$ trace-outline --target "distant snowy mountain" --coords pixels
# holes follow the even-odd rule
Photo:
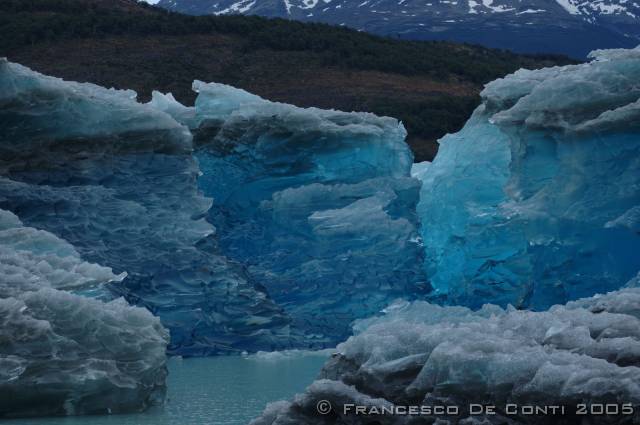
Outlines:
[[[270,17],[278,17],[343,25],[370,32],[410,39],[445,39],[473,43],[531,53],[542,52],[564,53],[582,59],[591,49],[607,47],[631,47],[640,43],[640,0],[482,0],[236,0],[145,0],[168,9],[190,14],[252,14]]]

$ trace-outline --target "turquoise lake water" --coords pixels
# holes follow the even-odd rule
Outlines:
[[[8,420],[0,421],[2,425],[244,425],[260,414],[268,402],[291,398],[294,394],[300,392],[314,380],[329,355],[328,351],[312,353],[275,353],[242,357],[222,357],[183,359],[169,358],[168,399],[164,408],[139,414],[127,415],[97,416]]]

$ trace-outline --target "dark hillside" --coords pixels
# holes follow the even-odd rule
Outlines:
[[[522,67],[530,68],[569,63],[568,58],[526,56],[474,46],[441,42],[413,42],[379,37],[339,27],[242,16],[200,17],[181,15],[129,0],[1,0],[0,5],[0,55],[45,73],[65,78],[138,91],[142,99],[147,99],[152,89],[173,93],[182,102],[191,103],[196,95],[190,91],[191,82],[196,79],[226,83],[248,90],[269,99],[304,106],[369,111],[402,119],[409,132],[409,140],[418,160],[431,159],[436,151],[435,140],[444,134],[459,129],[478,102],[477,95],[483,84]]]

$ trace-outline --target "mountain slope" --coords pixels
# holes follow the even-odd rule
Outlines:
[[[378,34],[395,36],[408,39],[450,40],[475,43],[529,53],[546,52],[563,53],[582,59],[593,49],[607,47],[631,47],[637,45],[640,39],[640,4],[630,0],[366,0],[359,1],[338,0],[150,0],[167,9],[192,14],[252,14],[342,25]]]
[[[408,130],[409,141],[418,161],[432,158],[437,148],[435,140],[445,134],[459,129],[479,101],[478,94],[483,84],[522,67],[533,68],[570,62],[564,57],[531,57],[483,48],[442,42],[411,42],[381,38],[347,29],[315,24],[241,16],[200,17],[182,15],[128,0],[5,0],[0,3],[0,55],[45,73],[73,80],[94,82],[107,87],[130,88],[139,92],[142,99],[148,99],[152,89],[171,92],[183,103],[193,103],[191,84],[194,79],[231,84],[269,99],[298,105],[372,112],[401,118]]]

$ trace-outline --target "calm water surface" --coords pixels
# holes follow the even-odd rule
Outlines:
[[[288,398],[301,391],[314,380],[330,353],[329,351],[311,353],[281,353],[243,357],[223,357],[184,359],[169,359],[168,400],[164,408],[140,414],[103,416],[8,420],[0,421],[2,425],[245,425],[262,412],[267,403]]]

